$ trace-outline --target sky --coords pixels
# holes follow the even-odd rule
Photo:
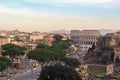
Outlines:
[[[44,32],[56,30],[62,30],[60,29],[69,30],[77,30],[75,29],[81,30],[88,29],[86,30],[95,29],[120,29],[120,0],[0,0],[0,30],[11,30],[18,29],[22,31],[28,31],[26,32],[37,31]]]

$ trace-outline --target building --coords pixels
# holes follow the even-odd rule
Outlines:
[[[68,34],[62,33],[58,33],[53,35],[57,35],[57,34],[63,37],[62,40],[66,40],[71,38],[70,37]]]
[[[37,44],[27,44],[23,47],[27,48],[27,50],[34,50],[36,48]]]
[[[5,44],[10,43],[10,38],[6,37],[0,36],[0,54],[1,56],[2,48],[1,46]]]
[[[0,30],[0,36],[6,36],[10,35],[10,32],[6,30]]]
[[[29,41],[34,41],[39,39],[43,39],[44,35],[30,35],[29,37]]]
[[[98,40],[98,44],[97,44],[99,48],[106,46],[112,46],[112,47],[116,46],[120,46],[120,32],[115,32],[117,33],[109,33],[104,36],[101,36]]]
[[[88,64],[88,72],[93,75],[99,76],[100,74],[104,75],[102,74],[106,75],[111,74],[114,72],[114,65],[112,64],[105,65],[99,64]]]
[[[120,60],[120,47],[114,47],[114,61],[115,63],[117,56]]]
[[[6,37],[4,37],[0,36],[0,45],[4,45],[5,44],[10,43],[10,38]]]
[[[118,56],[120,60],[120,46],[119,48],[120,44],[120,32],[115,32],[117,33],[109,33],[104,36],[102,36],[98,39],[98,43],[97,46],[98,50],[102,50],[100,49],[105,46],[109,46],[113,47],[114,51],[114,62]]]
[[[72,44],[78,47],[83,50],[88,50],[91,46],[92,48],[93,43],[94,44],[96,45],[98,41],[98,39],[100,36],[100,32],[97,30],[82,30],[84,31],[76,30],[71,30],[70,35],[71,41],[72,39]]]

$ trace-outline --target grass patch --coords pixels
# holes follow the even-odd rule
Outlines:
[[[104,72],[96,74],[97,77],[103,77],[107,75],[105,74],[107,73]]]

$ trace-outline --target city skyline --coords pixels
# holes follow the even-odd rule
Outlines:
[[[38,31],[45,32],[62,29],[68,30],[77,29],[81,30],[86,29],[119,29],[120,25],[119,23],[120,21],[120,8],[119,10],[120,5],[120,1],[116,0],[73,0],[75,1],[71,0],[22,0],[18,1],[8,0],[3,0],[5,1],[0,1],[0,9],[1,7],[0,14],[0,29],[5,29],[10,30],[15,29],[19,29],[23,31]]]

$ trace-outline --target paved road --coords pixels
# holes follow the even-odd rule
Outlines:
[[[79,59],[79,55],[76,53],[74,53],[68,56],[70,58],[75,58]]]
[[[15,80],[37,80],[37,76],[40,72],[41,70],[40,66],[39,68],[34,68],[33,71],[31,70],[24,71],[24,72],[18,75],[13,76],[12,79]]]

